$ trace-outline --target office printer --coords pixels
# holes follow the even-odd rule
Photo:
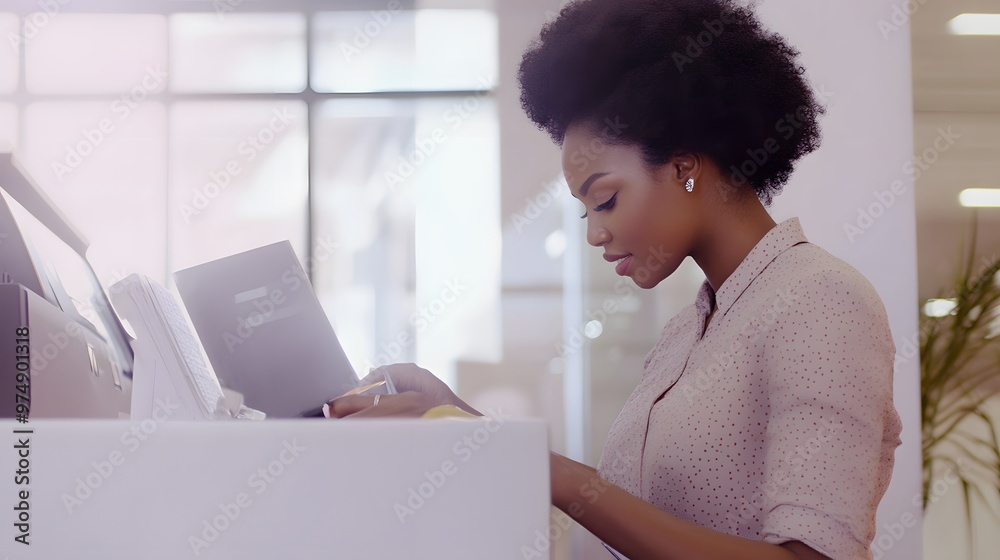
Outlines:
[[[0,364],[7,373],[0,382],[0,417],[14,417],[24,410],[25,398],[30,401],[30,418],[115,418],[128,415],[131,401],[131,375],[133,356],[128,336],[111,307],[104,291],[86,258],[87,242],[29,176],[11,153],[0,152]]]

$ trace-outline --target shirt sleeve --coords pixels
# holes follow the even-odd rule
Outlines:
[[[901,424],[892,402],[892,379],[895,348],[884,306],[872,285],[854,269],[829,271],[810,277],[794,285],[785,310],[776,309],[774,327],[763,335],[767,344],[769,417],[764,437],[764,469],[761,492],[762,540],[775,544],[797,540],[836,560],[871,559],[870,544],[875,535],[875,512],[887,487]]]

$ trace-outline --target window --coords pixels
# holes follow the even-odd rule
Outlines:
[[[305,266],[356,370],[364,376],[371,364],[418,360],[449,381],[458,358],[497,359],[499,352],[500,238],[498,122],[493,97],[498,65],[496,15],[486,10],[387,9],[385,3],[353,2],[352,11],[330,11],[328,2],[295,0],[262,4],[229,3],[217,12],[218,3],[104,2],[107,13],[78,13],[70,3],[53,12],[0,13],[0,28],[11,48],[0,48],[0,145],[10,144],[33,176],[92,243],[88,256],[105,287],[132,272],[143,273],[169,286],[173,270],[288,238]]]

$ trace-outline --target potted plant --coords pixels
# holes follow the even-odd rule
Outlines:
[[[987,505],[986,494],[1000,495],[1000,446],[998,442],[997,418],[990,417],[984,410],[983,404],[1000,394],[1000,333],[997,328],[1000,312],[1000,258],[997,254],[975,263],[976,220],[973,214],[970,249],[956,276],[953,288],[953,307],[950,313],[935,317],[921,314],[920,345],[922,445],[924,500],[924,510],[933,490],[933,481],[950,470],[962,489],[970,542],[972,546],[972,499],[978,499]]]

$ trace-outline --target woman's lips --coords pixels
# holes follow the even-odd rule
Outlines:
[[[618,263],[615,268],[616,273],[621,276],[625,276],[630,265],[632,258],[631,253]]]

